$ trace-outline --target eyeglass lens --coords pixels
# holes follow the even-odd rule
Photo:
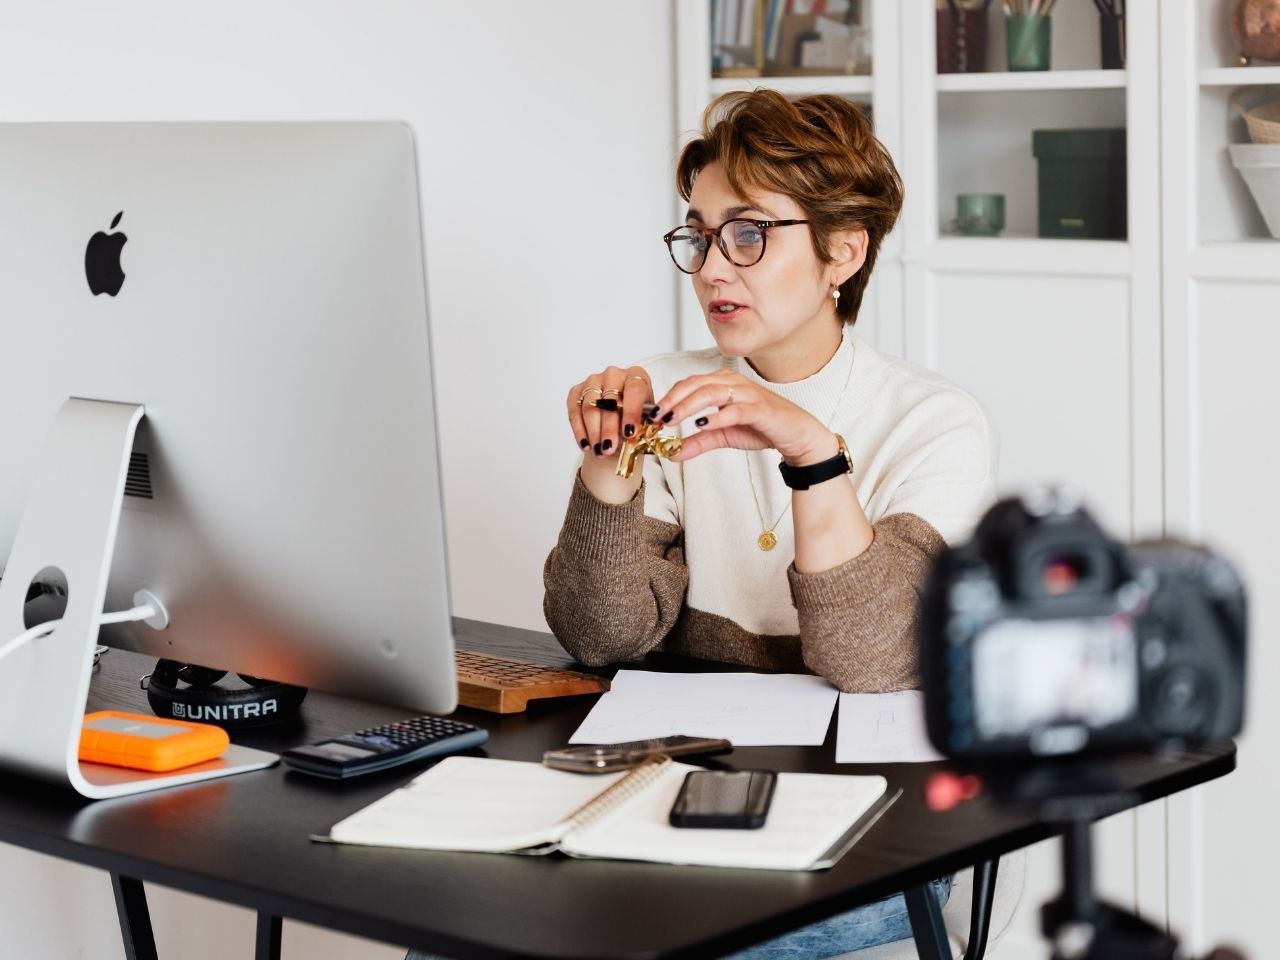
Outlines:
[[[763,255],[765,239],[764,230],[753,221],[745,220],[729,220],[719,228],[719,246],[728,259],[738,266],[751,266],[758,262]],[[710,233],[695,227],[683,227],[673,231],[669,244],[672,256],[678,267],[686,272],[695,273],[700,269],[705,261],[711,240]]]

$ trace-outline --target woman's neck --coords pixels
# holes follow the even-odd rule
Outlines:
[[[813,336],[801,339],[794,337],[767,350],[746,358],[753,370],[766,381],[773,383],[790,383],[803,380],[814,375],[829,363],[839,349],[843,338],[843,324],[833,323],[816,327]]]

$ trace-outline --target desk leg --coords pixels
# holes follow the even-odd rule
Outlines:
[[[112,873],[111,878],[123,940],[126,960],[158,960],[143,884],[141,881]]]
[[[939,902],[932,882],[920,886],[907,889],[904,894],[919,960],[951,960],[951,952]]]
[[[280,960],[282,941],[282,922],[281,917],[259,912],[257,920],[257,932],[255,960]]]
[[[985,955],[994,901],[994,892],[999,860],[988,860],[975,865],[973,872],[973,886],[969,942],[963,960],[981,960]]]

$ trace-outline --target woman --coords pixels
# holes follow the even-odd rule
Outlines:
[[[881,692],[917,686],[915,626],[917,594],[931,561],[945,542],[963,538],[993,499],[994,435],[977,401],[936,374],[879,353],[850,333],[883,239],[901,212],[902,186],[896,168],[859,107],[836,96],[786,97],[764,90],[723,95],[707,107],[700,136],[684,147],[677,164],[677,188],[689,205],[685,224],[664,237],[677,268],[689,274],[716,348],[660,356],[635,367],[608,367],[572,387],[567,397],[568,424],[584,453],[559,541],[545,563],[546,620],[567,651],[586,664],[633,659],[654,649],[763,668],[819,674],[844,691]],[[910,935],[901,895],[763,944],[744,956],[829,956]],[[693,421],[679,454],[667,460],[649,456],[629,480],[616,476],[619,445],[642,429],[645,405],[654,403],[650,418],[671,428]]]

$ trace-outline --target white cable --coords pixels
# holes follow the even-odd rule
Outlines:
[[[148,602],[124,611],[103,614],[98,620],[99,625],[141,621],[156,617],[162,612],[156,603]],[[60,618],[37,625],[27,630],[22,634],[0,647],[0,660],[27,643],[51,634],[62,621]]]
[[[127,610],[104,614],[99,619],[99,624],[111,624],[146,620],[155,617],[158,612],[157,606],[152,603],[146,603]]]
[[[29,629],[0,648],[0,659],[4,658],[17,649],[31,641],[51,634],[61,620],[54,620],[37,625]]]

